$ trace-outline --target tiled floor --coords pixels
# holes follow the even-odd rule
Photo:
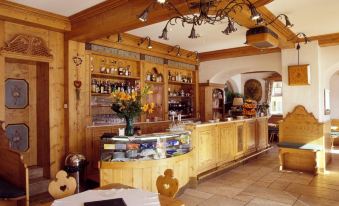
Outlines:
[[[286,206],[290,205],[297,206],[339,206],[339,156],[333,156],[332,164],[329,167],[328,174],[324,175],[313,176],[309,174],[290,172],[279,172],[279,161],[276,147],[268,153],[241,166],[227,172],[219,176],[199,184],[196,189],[186,189],[184,193],[177,198],[185,202],[186,206],[254,206]]]

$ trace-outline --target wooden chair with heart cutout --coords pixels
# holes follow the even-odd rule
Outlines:
[[[167,169],[166,171],[165,169],[164,175],[159,176],[157,179],[156,183],[157,189],[160,194],[168,197],[173,198],[176,194],[178,192],[179,184],[177,179],[172,176],[174,176],[173,171],[172,169]]]
[[[66,197],[74,194],[76,189],[76,181],[74,177],[68,177],[68,175],[65,171],[61,170],[56,175],[56,180],[53,180],[49,185],[48,190],[51,195],[54,199],[58,199]]]

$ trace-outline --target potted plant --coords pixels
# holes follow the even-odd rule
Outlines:
[[[145,86],[140,92],[132,92],[130,93],[119,91],[113,93],[113,102],[112,107],[111,107],[114,112],[116,112],[117,116],[121,118],[124,118],[126,122],[125,135],[128,136],[132,136],[134,135],[134,131],[133,122],[135,117],[139,116],[142,112],[150,114],[154,111],[154,103],[149,103],[143,104],[142,101],[146,96],[151,94],[153,93],[150,88],[149,86]]]

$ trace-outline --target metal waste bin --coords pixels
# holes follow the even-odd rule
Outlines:
[[[84,180],[84,174],[87,163],[86,158],[81,154],[70,154],[66,157],[65,162],[65,170],[68,174],[76,179],[77,184],[76,193],[78,193],[83,190],[81,188],[81,187]]]

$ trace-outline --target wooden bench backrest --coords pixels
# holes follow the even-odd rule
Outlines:
[[[25,165],[24,161],[24,157],[19,153],[9,148],[9,142],[2,127],[2,122],[0,122],[0,178],[1,178],[14,185],[25,190],[27,189],[28,179],[27,181],[28,176],[28,172],[27,165]]]
[[[279,123],[279,141],[282,142],[296,143],[305,144],[312,144],[323,145],[324,143],[323,123],[319,123],[312,113],[307,112],[304,106],[299,105],[294,108],[293,113],[288,113],[286,117],[281,121]]]

